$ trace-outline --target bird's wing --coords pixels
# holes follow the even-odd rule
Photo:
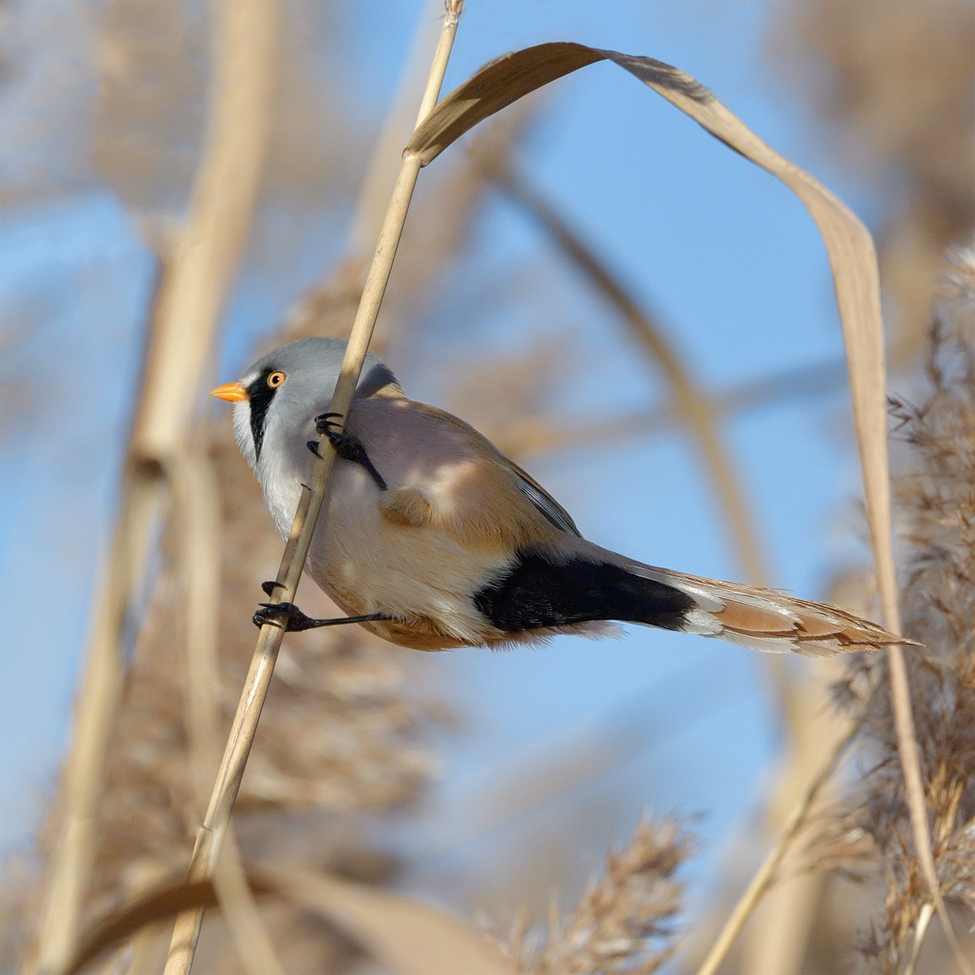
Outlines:
[[[508,458],[503,457],[518,479],[518,486],[536,508],[557,528],[561,531],[581,538],[581,534],[570,515],[546,490],[525,471]]]
[[[415,522],[418,518],[464,544],[503,542],[503,546],[524,547],[554,535],[580,536],[569,514],[529,475],[505,457],[493,444],[467,423],[438,408],[404,398],[381,400],[370,398],[357,403],[350,421],[374,460],[390,487],[379,503],[388,514]],[[417,491],[424,495],[427,505],[418,504]]]
[[[470,425],[449,413],[428,405],[413,402],[427,414],[449,423],[480,442],[502,465],[507,467],[515,476],[519,490],[546,519],[549,523],[562,532],[581,538],[582,536],[569,513],[530,475],[499,450],[482,434]]]

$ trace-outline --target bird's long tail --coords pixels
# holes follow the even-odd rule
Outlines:
[[[682,613],[681,631],[721,639],[748,648],[768,652],[794,652],[820,656],[853,651],[876,650],[890,644],[909,644],[913,641],[891,634],[878,625],[832,605],[799,599],[779,591],[718,581],[632,563],[628,568],[633,575],[646,580],[648,586],[665,585],[689,597],[693,605]],[[653,618],[638,621],[655,625]]]
[[[524,640],[543,632],[599,632],[599,621],[625,621],[716,638],[761,651],[828,655],[914,642],[886,632],[882,627],[835,606],[798,599],[781,592],[692,576],[636,562],[580,539],[561,540],[557,549],[522,551],[504,575],[474,595],[475,606],[505,636],[505,642]]]

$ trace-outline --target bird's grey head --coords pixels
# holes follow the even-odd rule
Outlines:
[[[220,387],[211,394],[234,402],[234,424],[236,437],[244,456],[256,471],[264,450],[271,443],[278,449],[297,436],[310,437],[307,429],[317,415],[327,410],[334,392],[346,347],[346,341],[330,338],[306,338],[277,348],[254,363],[239,382]],[[369,396],[396,380],[391,371],[371,352],[366,358],[356,391],[356,397]]]

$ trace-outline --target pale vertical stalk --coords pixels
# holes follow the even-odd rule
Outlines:
[[[197,406],[203,374],[209,364],[213,333],[248,237],[272,124],[271,110],[275,86],[279,11],[274,0],[212,0],[214,67],[206,145],[195,182],[188,221],[177,236],[156,314],[168,325],[158,339],[158,350],[147,369],[135,445],[145,455],[167,459],[181,444]]]
[[[262,626],[213,789],[206,817],[197,837],[188,876],[190,882],[213,876],[229,824],[284,633],[281,627],[268,624]],[[365,284],[330,408],[343,419],[348,411],[378,315],[422,161],[418,153],[405,152]],[[320,440],[320,458],[315,464],[310,484],[302,493],[278,572],[272,603],[293,600],[318,520],[335,455],[324,435]],[[204,914],[203,908],[182,913],[177,919],[164,975],[187,975],[192,965]],[[448,0],[442,31],[418,118],[423,119],[436,104],[462,7],[460,0]]]
[[[424,93],[418,111],[415,127],[418,127],[437,104],[463,6],[463,0],[444,0],[444,17],[441,30]]]
[[[757,872],[727,920],[696,975],[715,975],[723,962],[746,922],[775,876],[793,840],[807,820],[810,809],[823,786],[828,782],[855,733],[851,731],[839,742],[803,797],[791,814],[778,840]]]
[[[209,459],[197,442],[170,466],[176,504],[172,519],[178,533],[178,574],[182,581],[182,607],[185,621],[186,705],[192,774],[202,813],[207,800],[207,789],[219,760],[219,672],[218,653],[220,589],[220,530],[221,514],[218,487]],[[247,975],[284,975],[271,941],[247,883],[240,854],[231,829],[228,833],[214,877],[214,887],[239,957]]]
[[[839,658],[816,661],[818,665],[800,679],[787,680],[783,688],[789,738],[780,760],[780,768],[766,813],[766,827],[770,835],[778,835],[786,824],[789,813],[807,792],[811,778],[822,768],[840,739],[849,733],[848,723],[837,718],[831,707],[827,689],[832,679],[838,678],[842,669]],[[816,905],[824,887],[826,875],[820,872],[805,872],[776,887],[775,896],[766,898],[743,935],[741,969],[751,975],[796,975],[800,970],[814,921]]]
[[[438,13],[443,7],[443,0],[425,0],[420,9],[418,24],[410,53],[398,84],[398,90],[388,111],[367,168],[350,225],[345,249],[348,258],[367,256],[380,231],[391,189],[399,170],[401,150],[414,130],[414,108],[419,93],[421,99],[430,75],[429,68],[443,28],[436,23]]]
[[[112,546],[96,603],[76,711],[72,745],[66,763],[61,790],[63,817],[49,874],[48,887],[42,911],[36,967],[43,972],[61,970],[75,950],[82,900],[93,861],[95,814],[102,783],[104,757],[121,691],[122,663],[119,646],[129,604],[137,580],[142,574],[159,484],[145,469],[133,470],[130,461],[127,479],[123,484]]]
[[[934,904],[924,904],[920,912],[915,927],[914,935],[911,952],[902,975],[914,975],[929,924],[935,912]]]
[[[154,502],[167,466],[181,447],[194,410],[226,292],[247,237],[268,138],[276,40],[276,10],[272,0],[222,0],[215,30],[218,49],[208,122],[207,148],[195,182],[190,218],[166,264],[153,311],[142,382],[120,493],[119,510],[107,571],[97,601],[62,794],[64,818],[55,849],[40,929],[38,966],[44,971],[61,969],[74,952],[80,908],[93,858],[93,825],[102,779],[105,754],[118,703],[121,675],[120,641],[130,602],[142,576],[154,519]]]

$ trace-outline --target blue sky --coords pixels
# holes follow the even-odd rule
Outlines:
[[[155,263],[108,184],[95,182],[76,195],[5,213],[0,228],[0,314],[4,323],[4,379],[22,369],[45,368],[45,396],[5,441],[0,487],[0,581],[19,609],[7,622],[6,680],[0,688],[0,841],[8,851],[25,843],[52,782],[65,738],[99,548],[104,542]],[[464,833],[463,810],[519,769],[552,762],[566,745],[617,732],[639,742],[589,786],[588,799],[605,805],[588,849],[579,852],[580,877],[593,868],[610,837],[625,838],[643,808],[701,814],[706,856],[695,869],[700,877],[716,869],[718,851],[758,803],[776,751],[777,730],[761,664],[754,653],[710,641],[632,627],[621,641],[556,640],[549,649],[424,655],[414,664],[432,683],[449,687],[468,730],[444,742],[445,779],[423,820],[397,826],[396,842],[428,863],[409,882],[430,896],[505,872],[505,857],[564,824],[568,799],[553,801],[494,830]],[[558,83],[520,158],[527,176],[668,325],[669,335],[701,381],[723,387],[805,363],[836,360],[843,351],[824,249],[811,219],[788,190],[718,142],[619,68],[602,63]],[[548,408],[565,420],[585,405],[597,418],[660,403],[661,385],[612,312],[583,285],[542,234],[509,201],[490,200],[444,294],[435,297],[415,347],[391,351],[390,364],[415,398],[443,403],[455,363],[547,336],[566,341],[571,366]],[[668,61],[696,76],[769,143],[815,175],[869,221],[878,216],[868,188],[834,166],[821,132],[810,126],[762,53],[774,3],[468,0],[444,87],[447,91],[501,52],[549,40],[573,40]],[[838,562],[857,550],[848,537],[849,505],[858,492],[854,454],[842,421],[845,397],[838,393],[735,418],[726,433],[759,521],[774,584],[815,599]],[[723,578],[741,577],[699,465],[684,439],[672,433],[595,450],[587,445],[532,460],[530,469],[572,513],[586,537],[644,561]],[[329,23],[336,36],[321,71],[356,115],[378,129],[423,9],[418,2],[334,2]],[[272,329],[290,303],[340,256],[345,229],[332,223],[293,231],[287,211],[261,214],[257,227],[297,255],[279,276],[245,268],[228,309],[223,370],[244,366],[254,336]],[[488,307],[468,313],[478,274],[526,282]],[[449,823],[460,836],[432,856]],[[38,323],[21,337],[18,321]]]

